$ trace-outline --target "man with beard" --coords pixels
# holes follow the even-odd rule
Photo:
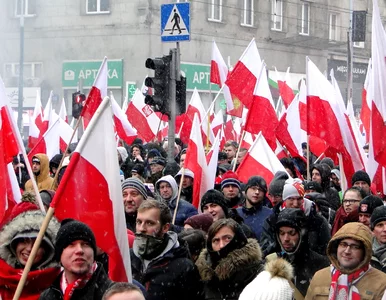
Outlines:
[[[126,223],[126,227],[133,232],[135,232],[136,226],[137,211],[142,202],[147,199],[147,193],[146,188],[140,180],[136,178],[127,178],[122,184],[122,193],[124,204]]]
[[[276,235],[278,246],[275,253],[268,255],[265,260],[269,261],[281,257],[288,261],[294,267],[294,276],[293,281],[299,293],[304,297],[306,294],[311,280],[315,272],[329,265],[328,257],[321,255],[310,249],[308,242],[308,234],[306,226],[306,218],[304,213],[301,209],[287,208],[279,213],[278,219],[276,225]]]
[[[39,192],[42,190],[51,190],[53,187],[53,178],[50,177],[49,172],[49,160],[47,155],[45,154],[40,153],[35,155],[32,158],[32,170],[35,177],[36,182]],[[32,181],[32,179],[30,179],[26,182],[25,187],[25,191],[28,192],[34,192]]]
[[[182,183],[181,198],[190,203],[192,203],[193,192],[194,174],[191,170],[187,169],[184,170],[184,175]],[[182,169],[176,174],[175,178],[178,184],[180,184],[180,182],[182,175]]]
[[[238,213],[244,220],[245,224],[251,228],[255,234],[257,239],[259,240],[261,235],[263,225],[265,220],[272,212],[269,208],[264,205],[266,200],[269,202],[265,195],[267,188],[266,182],[262,177],[258,176],[253,176],[249,178],[249,179],[245,189],[245,201],[242,207],[237,208]]]
[[[133,277],[145,286],[148,294],[147,300],[176,300],[182,297],[186,300],[200,299],[201,290],[201,286],[198,272],[194,264],[190,259],[190,255],[185,243],[179,239],[176,233],[169,231],[170,226],[172,221],[170,211],[166,204],[160,201],[152,200],[147,200],[142,203],[138,210],[136,225],[136,236],[131,254],[131,261]]]

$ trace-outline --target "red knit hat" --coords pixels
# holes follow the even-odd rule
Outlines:
[[[18,215],[27,211],[35,210],[39,210],[38,206],[36,204],[29,202],[22,202],[20,203],[19,203],[13,208],[11,213],[9,217],[9,220],[11,220],[18,216]]]

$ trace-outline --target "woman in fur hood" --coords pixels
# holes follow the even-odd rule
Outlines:
[[[208,231],[207,248],[202,251],[196,263],[202,280],[204,284],[204,299],[226,299],[230,300],[234,299],[238,299],[241,292],[263,269],[262,258],[260,247],[255,239],[247,239],[240,225],[231,219],[220,219],[212,224]]]
[[[26,264],[34,242],[38,234],[41,225],[45,217],[35,204],[28,202],[21,202],[13,208],[9,222],[1,228],[0,233],[0,299],[5,300],[13,299],[14,294],[21,277],[23,269]],[[49,287],[60,272],[59,264],[53,261],[54,253],[54,243],[57,232],[59,228],[59,224],[56,219],[52,219],[49,225],[36,256],[21,295],[19,299],[26,300],[33,300],[38,299],[42,291]]]

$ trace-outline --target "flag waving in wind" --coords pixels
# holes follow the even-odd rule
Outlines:
[[[114,281],[126,281],[131,280],[130,260],[126,227],[120,181],[116,145],[113,126],[112,113],[109,98],[105,97],[91,120],[71,158],[68,166],[51,205],[55,210],[55,216],[60,220],[71,218],[81,221],[89,225],[95,235],[97,244],[109,257],[109,277]]]

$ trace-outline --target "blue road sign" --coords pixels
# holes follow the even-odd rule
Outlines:
[[[165,4],[161,5],[161,40],[164,42],[174,42],[190,40],[190,5],[189,1],[184,3],[179,3]]]

